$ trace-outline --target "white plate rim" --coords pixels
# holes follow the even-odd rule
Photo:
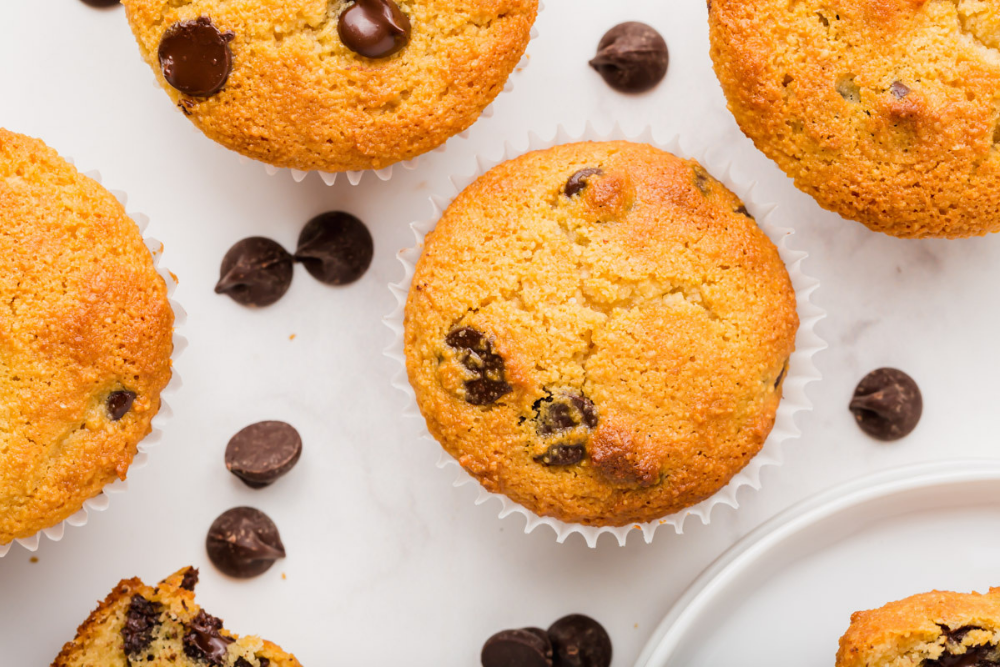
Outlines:
[[[819,522],[873,501],[910,491],[970,482],[1000,481],[1000,461],[988,459],[966,459],[958,461],[922,463],[880,472],[843,483],[805,499],[785,510],[752,531],[732,546],[702,572],[677,601],[653,632],[636,662],[634,667],[665,667],[704,608],[744,570],[797,534]]]

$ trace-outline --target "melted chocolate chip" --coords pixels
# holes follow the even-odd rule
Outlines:
[[[484,334],[470,327],[461,327],[450,332],[446,338],[446,344],[462,352],[461,361],[463,366],[475,376],[464,382],[466,402],[478,406],[491,405],[514,389],[505,379],[505,364],[503,358],[494,351],[492,343]]]
[[[885,441],[892,441],[904,437],[913,431],[920,419],[922,412],[922,397],[918,385],[910,376],[900,370],[889,368],[883,368],[870,372],[858,385],[849,406],[860,428],[871,437]]]
[[[221,33],[207,16],[176,23],[167,29],[160,41],[158,52],[159,61],[164,78],[175,89],[190,96],[203,97],[214,95],[225,85],[232,68],[232,55],[229,45],[234,36],[232,32]]]
[[[151,643],[153,632],[160,623],[160,614],[163,606],[159,603],[148,600],[141,595],[137,594],[131,598],[121,633],[124,643],[124,651],[129,657],[147,649]]]
[[[181,588],[189,591],[193,591],[199,580],[199,572],[197,568],[189,567],[184,574],[180,586]]]
[[[960,644],[968,633],[974,630],[979,630],[983,628],[976,626],[965,626],[952,630],[945,627],[941,626],[948,641],[955,643]]]
[[[597,427],[598,419],[595,406],[590,399],[573,392],[563,392],[551,395],[548,399],[540,399],[534,406],[537,413],[536,426],[536,432],[542,436],[547,436],[581,426],[591,429]]]
[[[302,451],[302,440],[295,428],[286,423],[278,421],[264,421],[246,427],[232,437],[227,446],[225,454],[226,468],[252,488],[261,488],[269,485],[292,469],[299,459]]]
[[[356,53],[369,58],[382,58],[395,54],[404,48],[409,42],[411,33],[411,22],[393,0],[355,0],[354,4],[346,9],[340,16],[338,24],[338,33],[345,46]]]
[[[552,667],[553,652],[551,643],[546,633],[538,628],[527,628],[523,629],[505,630],[495,634],[486,641],[481,652],[481,662],[483,667]]]
[[[119,0],[81,0],[87,5],[96,8],[109,8],[115,6],[120,6]]]
[[[651,89],[663,79],[667,71],[669,60],[668,48],[662,36],[652,27],[639,22],[627,22],[616,26],[606,33],[599,43],[597,54],[589,63],[613,89],[627,93],[639,93]]]
[[[601,624],[589,617],[575,613],[558,620],[548,630],[548,634],[553,646],[556,666],[565,667],[609,667],[611,663],[612,649],[610,638]]]
[[[1000,664],[1000,653],[995,646],[987,644],[968,648],[961,654],[955,654],[948,651],[935,660],[925,660],[919,664],[923,667],[992,667]]]
[[[250,237],[237,242],[226,254],[221,265],[219,281],[214,289],[217,294],[225,294],[241,305],[261,307],[273,304],[281,298],[289,289],[293,276],[293,258],[283,247],[274,241],[263,237]]]
[[[213,666],[225,666],[228,647],[234,640],[219,633],[223,625],[222,620],[208,614],[202,609],[191,622],[183,638],[184,653],[190,658],[203,661]]]
[[[120,421],[131,409],[135,400],[137,395],[133,392],[125,390],[115,391],[108,395],[106,402],[106,406],[109,417],[112,421]]]
[[[574,465],[582,461],[586,455],[586,449],[584,444],[557,444],[549,447],[545,453],[532,459],[536,462],[546,466],[552,467],[567,466]]]
[[[566,182],[563,192],[567,198],[571,198],[582,191],[588,185],[588,179],[594,175],[600,175],[604,173],[600,168],[585,168],[574,173]]]
[[[897,81],[890,85],[889,91],[892,95],[898,99],[902,99],[906,97],[911,92],[910,88],[903,84],[902,82]]]
[[[258,510],[248,507],[239,507],[227,511],[218,517],[209,529],[206,539],[206,547],[210,560],[223,573],[236,578],[250,578],[261,574],[269,569],[277,559],[285,557],[285,551],[277,528],[268,516]]]
[[[373,239],[366,226],[355,216],[342,212],[328,212],[315,217],[307,223],[300,235],[294,259],[303,264],[312,276],[328,285],[340,285],[352,283],[360,278],[370,266],[373,256]]]

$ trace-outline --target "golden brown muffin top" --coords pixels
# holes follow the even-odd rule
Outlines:
[[[697,165],[646,145],[612,142],[571,144],[525,155],[492,169],[458,196],[426,240],[405,308],[405,349],[409,378],[431,434],[490,491],[503,493],[538,514],[591,525],[620,525],[651,520],[692,505],[716,492],[759,451],[773,424],[784,366],[793,348],[798,321],[792,284],[776,249],[735,196]]]
[[[471,125],[499,92],[525,51],[537,10],[537,0],[397,0],[412,25],[410,42],[399,52],[386,58],[368,59],[348,49],[338,35],[338,17],[353,4],[348,0],[190,0],[180,3],[170,0],[122,0],[142,54],[172,99],[208,137],[240,153],[279,167],[329,171],[378,169],[425,153]],[[221,32],[231,32],[232,71],[222,91],[207,97],[184,96],[165,82],[157,55],[162,36],[173,24],[207,16]]]
[[[139,442],[150,430],[150,423],[160,407],[159,395],[171,376],[173,316],[163,279],[156,273],[152,258],[135,223],[128,218],[120,203],[95,181],[82,175],[40,141],[0,129],[0,305],[0,477],[0,544],[31,535],[70,516],[116,478],[124,479]],[[122,412],[128,400],[120,392],[133,392],[135,400],[117,421],[112,413]]]
[[[224,628],[221,620],[204,612],[196,602],[193,589],[198,579],[198,570],[189,567],[182,569],[153,587],[146,585],[138,578],[123,580],[79,627],[76,638],[66,644],[51,667],[204,667],[214,665],[222,667],[302,667],[297,659],[272,643],[254,636],[240,637]]]
[[[840,640],[836,667],[939,667],[963,665],[992,664],[1000,660],[1000,589],[994,588],[987,594],[933,591],[886,604],[882,608],[852,613],[850,627]],[[991,662],[972,660],[973,655],[981,659],[990,656]],[[965,656],[966,662],[952,656]]]
[[[730,107],[743,131],[820,205],[877,230],[901,237],[964,237],[1000,230],[1000,97],[1000,5],[981,0],[714,0],[710,4],[712,56]]]

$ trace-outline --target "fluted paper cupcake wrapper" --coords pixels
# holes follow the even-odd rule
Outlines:
[[[161,263],[164,245],[154,238],[144,234],[150,219],[142,213],[128,212],[128,217],[135,222],[153,258],[155,268],[166,284],[169,303],[174,315],[173,350],[171,357],[172,367],[171,380],[160,395],[161,406],[151,425],[152,430],[137,446],[137,452],[128,470],[129,474],[147,464],[150,450],[160,443],[165,426],[172,416],[169,400],[181,387],[182,381],[174,365],[187,346],[187,340],[180,332],[186,322],[186,311],[173,297],[178,281],[175,275]],[[80,527],[87,523],[91,513],[104,511],[110,506],[111,498],[124,493],[128,490],[128,481],[118,479],[102,488],[101,493],[85,501],[81,509],[59,523],[43,529],[29,537],[16,539],[9,544],[0,544],[0,559],[10,553],[14,544],[19,544],[31,553],[39,549],[43,536],[56,543],[62,539],[67,527]],[[127,206],[127,195],[124,191],[110,190],[111,194],[117,198],[123,207]],[[82,173],[101,184],[101,175],[95,170]],[[72,159],[63,158],[72,163]]]
[[[498,501],[500,519],[519,514],[525,519],[525,534],[541,526],[550,527],[561,544],[573,533],[579,533],[590,547],[595,547],[601,535],[608,533],[624,546],[630,533],[639,531],[648,544],[660,526],[669,525],[680,535],[689,517],[696,517],[708,525],[714,507],[722,505],[738,508],[738,492],[745,486],[759,491],[761,471],[765,467],[782,465],[784,444],[802,434],[795,423],[795,415],[813,408],[806,391],[807,385],[822,378],[812,358],[828,346],[815,331],[817,323],[825,317],[825,312],[810,300],[820,282],[802,271],[802,264],[808,254],[789,245],[793,230],[775,225],[772,220],[776,205],[758,202],[754,196],[755,182],[735,181],[728,158],[715,154],[708,148],[691,150],[676,138],[663,142],[656,141],[650,128],[636,136],[627,136],[618,125],[608,133],[601,133],[588,125],[581,135],[575,137],[559,126],[549,139],[530,133],[526,145],[505,144],[503,155],[495,159],[478,157],[475,172],[468,176],[452,178],[453,192],[431,197],[434,212],[431,218],[411,224],[417,245],[398,254],[405,271],[403,280],[389,286],[399,305],[383,320],[396,336],[384,353],[400,364],[391,384],[406,394],[408,402],[403,414],[414,427],[414,438],[425,441],[443,453],[437,467],[451,471],[456,476],[455,487],[478,483],[435,440],[428,431],[407,376],[404,351],[404,310],[407,296],[425,237],[435,226],[446,208],[461,191],[494,166],[528,152],[577,141],[604,141],[621,139],[649,144],[683,158],[694,158],[739,197],[777,247],[786,266],[795,290],[800,321],[796,344],[783,385],[783,397],[778,409],[774,426],[761,451],[716,494],[702,502],[678,512],[647,523],[615,527],[584,526],[538,515],[503,495],[491,493],[480,487],[477,506],[492,500]]]

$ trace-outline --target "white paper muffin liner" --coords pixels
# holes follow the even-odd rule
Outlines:
[[[442,453],[437,467],[453,471],[455,487],[478,483],[429,433],[408,380],[404,350],[404,310],[408,292],[425,237],[434,227],[451,201],[465,188],[496,165],[528,152],[579,141],[603,141],[623,139],[639,143],[647,143],[680,157],[695,159],[742,200],[761,228],[776,245],[787,269],[795,290],[800,323],[795,346],[783,384],[783,395],[773,428],[760,452],[716,494],[702,502],[679,512],[647,523],[615,527],[599,527],[568,523],[549,517],[540,516],[501,494],[490,493],[481,487],[476,505],[495,499],[499,502],[500,519],[516,514],[525,517],[525,534],[543,525],[552,529],[559,544],[576,532],[593,548],[602,534],[612,535],[622,547],[631,532],[640,530],[647,544],[651,542],[658,526],[669,525],[681,535],[686,519],[695,515],[707,526],[713,509],[720,504],[738,508],[738,492],[744,487],[760,490],[760,474],[763,467],[782,465],[784,444],[802,434],[794,421],[798,413],[811,410],[813,406],[806,392],[807,385],[822,378],[812,358],[828,346],[815,331],[818,322],[825,317],[825,312],[810,300],[820,282],[803,272],[801,267],[808,254],[790,247],[788,242],[794,230],[777,226],[771,220],[776,205],[758,202],[754,196],[755,182],[734,181],[728,157],[714,154],[710,148],[691,150],[677,138],[659,143],[650,128],[636,136],[629,136],[617,125],[608,133],[600,133],[588,124],[581,135],[575,137],[559,126],[549,139],[530,133],[525,146],[506,143],[503,155],[494,159],[479,156],[474,174],[452,178],[453,191],[432,197],[433,215],[428,219],[410,224],[417,242],[414,247],[400,251],[398,257],[405,270],[404,279],[389,286],[398,303],[394,311],[383,320],[396,336],[384,353],[398,362],[399,368],[393,378],[392,385],[409,397],[403,414],[414,429],[414,439],[422,439]]]
[[[178,280],[161,262],[164,247],[161,242],[144,233],[150,220],[144,213],[128,212],[127,216],[135,222],[153,258],[155,268],[166,284],[169,303],[174,315],[173,350],[171,357],[172,367],[171,379],[160,395],[161,405],[151,424],[152,430],[137,446],[137,452],[128,470],[128,474],[146,465],[149,450],[161,442],[164,427],[173,415],[169,400],[181,387],[182,381],[176,369],[176,361],[187,346],[187,339],[179,333],[186,322],[186,311],[173,297]],[[14,544],[19,544],[31,553],[39,548],[43,536],[54,542],[61,541],[68,526],[79,527],[87,523],[91,513],[104,511],[109,507],[112,496],[125,493],[128,489],[128,481],[117,479],[102,489],[101,493],[85,501],[81,509],[66,519],[29,537],[16,539],[8,544],[0,544],[0,559],[10,553]],[[128,197],[124,191],[110,190],[111,194],[125,207]],[[101,176],[95,169],[82,174],[101,184]],[[70,164],[75,163],[72,159],[64,157]]]

